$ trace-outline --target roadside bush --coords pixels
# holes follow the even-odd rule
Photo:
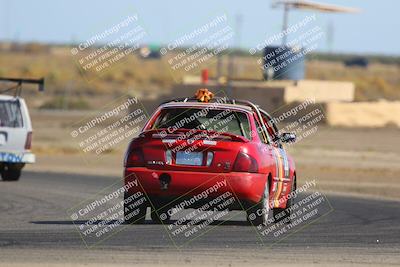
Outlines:
[[[39,108],[42,109],[58,109],[79,110],[85,110],[90,109],[90,106],[88,102],[81,98],[73,99],[67,99],[67,98],[63,96],[59,96],[51,99],[42,104]]]

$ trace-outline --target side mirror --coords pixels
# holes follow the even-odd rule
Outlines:
[[[284,143],[294,143],[296,140],[296,134],[294,133],[283,133],[280,138],[281,142]]]

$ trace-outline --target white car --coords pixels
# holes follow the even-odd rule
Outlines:
[[[7,84],[14,83],[14,86],[3,89],[0,92],[0,172],[1,176],[4,181],[15,181],[20,178],[22,169],[26,164],[35,162],[35,155],[31,152],[32,132],[32,126],[27,106],[23,98],[21,98],[22,86],[24,84],[34,84],[38,86],[39,91],[44,91],[44,78],[38,79],[8,78],[0,77],[0,82],[4,82]],[[7,95],[3,94],[11,91],[15,91],[14,96]]]
[[[0,95],[0,170],[1,176],[4,181],[14,181],[19,179],[23,167],[28,163],[35,163],[35,155],[30,151],[32,138],[32,127],[30,118],[26,103],[23,98],[6,95]]]

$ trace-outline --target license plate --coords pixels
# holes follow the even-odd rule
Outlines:
[[[180,165],[184,165],[201,166],[203,161],[203,153],[201,152],[185,152],[179,151],[181,152],[177,152],[176,157],[176,164]]]

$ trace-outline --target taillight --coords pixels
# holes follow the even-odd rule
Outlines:
[[[145,165],[143,153],[141,149],[137,148],[132,150],[127,154],[127,156],[125,166],[126,167],[141,167]]]
[[[245,153],[241,152],[240,151],[235,161],[233,171],[240,172],[258,172],[258,165],[256,159],[249,155]]]
[[[30,148],[31,150],[32,136],[32,132],[28,132],[27,135],[25,145],[25,149],[29,150]]]

